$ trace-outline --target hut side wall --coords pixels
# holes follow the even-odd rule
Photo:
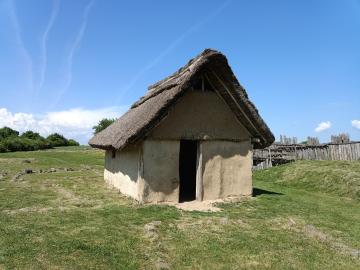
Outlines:
[[[201,142],[202,160],[202,168],[203,196],[203,200],[211,200],[220,198],[224,198],[229,196],[248,195],[252,195],[252,146],[249,139],[249,141],[240,142],[220,141],[207,141]]]
[[[159,139],[167,139],[171,140],[176,139],[216,140],[237,140],[241,141],[250,137],[249,133],[245,127],[237,120],[234,114],[227,105],[215,92],[205,91],[190,91],[183,97],[179,101],[169,113],[167,117],[157,126],[149,136],[150,138]]]
[[[106,151],[105,156],[105,163],[104,178],[107,183],[112,186],[121,191],[121,193],[139,200],[139,188],[138,173],[140,149],[139,146],[135,146],[131,147],[128,147],[120,151],[117,151],[114,159],[112,156],[112,151]]]
[[[143,143],[142,163],[143,162],[142,176],[140,186],[140,201],[145,202],[160,202],[165,201],[178,202],[179,194],[179,151],[180,145],[179,141],[151,140],[145,140]]]

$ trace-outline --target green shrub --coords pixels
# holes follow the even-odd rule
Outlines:
[[[68,145],[68,141],[63,135],[56,133],[49,135],[46,139],[50,144],[51,146],[55,147],[62,146],[66,146]]]
[[[7,151],[7,150],[3,143],[1,141],[0,144],[0,153],[8,152]]]
[[[27,131],[25,132],[19,137],[31,139],[35,140],[44,139],[40,134],[32,131]]]
[[[79,143],[76,141],[72,139],[69,140],[64,137],[63,135],[56,133],[50,135],[45,139],[49,142],[52,147],[67,146],[79,146]]]
[[[2,127],[4,128],[0,128],[0,140],[11,137],[18,137],[19,133],[19,132],[8,127]]]
[[[79,143],[72,139],[68,140],[63,135],[56,133],[49,135],[46,139],[38,133],[31,131],[25,131],[20,137],[18,131],[13,130],[7,127],[5,127],[0,129],[0,152],[28,151],[40,150],[47,149],[57,146],[79,146]]]
[[[76,141],[72,139],[69,139],[68,142],[67,146],[79,146],[79,143]]]
[[[51,144],[44,138],[42,138],[34,140],[37,145],[38,143],[38,148],[39,150],[48,149],[52,148]]]
[[[7,150],[8,152],[21,151],[24,149],[24,144],[21,138],[17,137],[9,137],[2,140],[2,143]]]

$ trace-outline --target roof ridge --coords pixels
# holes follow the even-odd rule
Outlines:
[[[163,79],[153,84],[148,86],[148,90],[144,96],[143,96],[136,102],[130,108],[135,108],[139,106],[148,100],[167,90],[185,83],[189,80],[190,77],[198,71],[199,67],[206,63],[208,58],[213,55],[220,55],[226,57],[222,53],[213,49],[206,49],[195,57],[188,61],[186,65],[180,68],[175,72]]]
[[[148,86],[148,91],[152,91],[153,89],[158,87],[170,80],[178,76],[187,70],[192,65],[202,58],[207,57],[212,54],[221,54],[222,56],[222,53],[218,51],[213,49],[208,48],[204,50],[199,54],[193,58],[188,61],[185,65],[181,67],[176,71],[170,75]]]

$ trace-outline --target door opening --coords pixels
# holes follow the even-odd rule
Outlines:
[[[197,159],[197,147],[198,143],[194,140],[180,140],[179,167],[180,184],[179,197],[179,202],[191,201],[196,199],[196,175],[197,165],[196,167]]]

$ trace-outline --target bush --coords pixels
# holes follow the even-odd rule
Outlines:
[[[9,137],[7,138],[2,140],[2,143],[7,150],[8,152],[21,151],[25,148],[22,139],[18,137]]]
[[[39,139],[35,140],[35,143],[38,144],[39,150],[48,149],[52,148],[51,144],[44,138]]]
[[[72,139],[69,139],[68,142],[67,146],[79,146],[79,143],[76,141]]]
[[[66,146],[68,145],[68,141],[63,135],[56,133],[49,135],[46,139],[50,144],[51,146],[55,147],[62,146]]]
[[[63,135],[56,133],[50,135],[45,139],[49,142],[52,147],[67,146],[79,146],[79,143],[76,141],[72,139],[69,140],[64,137]]]
[[[18,131],[13,130],[7,127],[5,127],[0,129],[0,152],[28,151],[40,150],[47,149],[57,146],[77,146],[80,144],[72,139],[68,140],[61,134],[56,133],[49,135],[46,139],[38,133],[31,131],[25,131],[20,137]]]
[[[0,153],[8,152],[7,151],[7,150],[3,143],[1,141],[0,144]]]
[[[2,127],[4,128],[0,128],[0,140],[11,137],[18,137],[19,133],[19,132],[8,127]]]
[[[27,131],[23,133],[20,137],[25,138],[36,140],[44,139],[40,134],[32,131]]]

